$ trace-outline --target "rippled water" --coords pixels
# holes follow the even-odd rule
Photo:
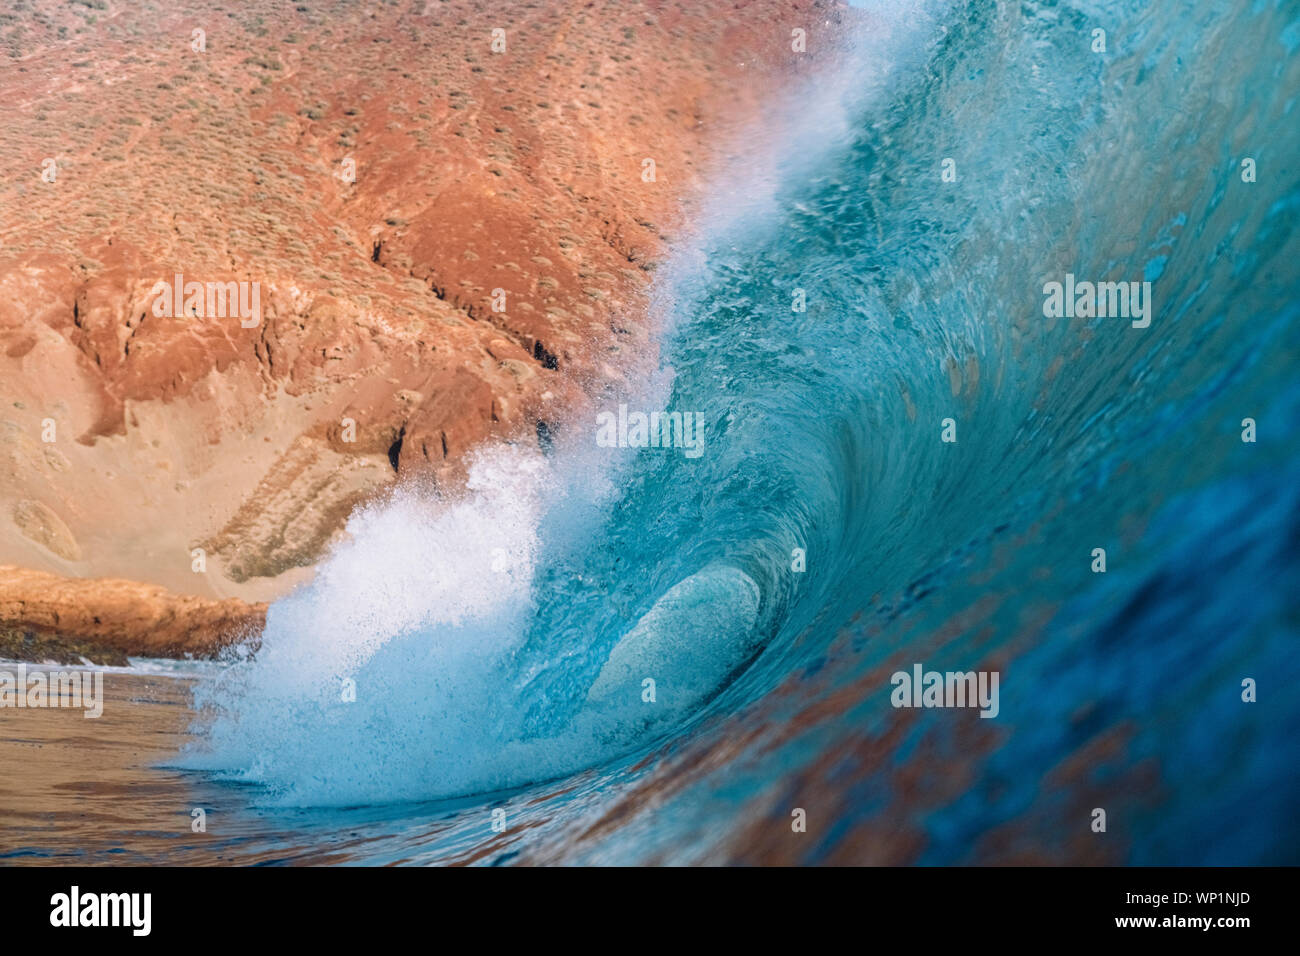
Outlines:
[[[169,691],[146,709],[162,737],[140,779],[165,781],[181,833],[149,842],[142,855],[357,862],[872,862],[1297,863],[1300,624],[1300,334],[1296,235],[1300,8],[1294,3],[1107,3],[892,5],[830,75],[773,107],[776,130],[718,182],[712,206],[656,281],[665,371],[635,395],[611,395],[606,407],[701,412],[706,423],[704,454],[597,447],[594,426],[561,433],[551,454],[515,447],[485,452],[464,498],[441,503],[405,498],[353,517],[352,536],[305,590],[275,605],[257,658],[198,681],[189,730]],[[919,663],[929,669],[998,671],[1001,711],[892,708],[890,675]],[[1045,318],[1043,285],[1065,278],[1151,282],[1154,307],[1148,329],[1121,318]],[[189,807],[211,803],[208,843],[189,834]],[[1258,702],[1242,702],[1242,679],[1258,681]],[[1093,809],[1107,810],[1107,833],[1091,832]],[[1257,181],[1242,182],[1242,158],[1255,159]],[[1258,441],[1241,441],[1244,418],[1256,421]],[[1107,572],[1093,573],[1094,548],[1106,549]],[[1095,28],[1106,29],[1106,53],[1092,52]]]

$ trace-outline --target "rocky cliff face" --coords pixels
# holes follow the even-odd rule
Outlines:
[[[267,601],[302,580],[336,536],[353,506],[403,479],[455,484],[468,451],[491,437],[527,441],[565,428],[585,403],[655,356],[641,301],[656,262],[740,128],[760,115],[764,98],[834,42],[839,4],[772,0],[716,4],[659,0],[572,3],[392,2],[100,2],[78,5],[42,0],[0,19],[8,56],[0,66],[7,139],[0,177],[0,562],[72,577],[112,576],[198,597]],[[130,613],[121,581],[97,585],[125,628],[161,628],[160,617]],[[15,568],[0,569],[0,624],[22,587],[51,587]],[[93,613],[97,594],[91,584],[48,593]],[[173,620],[199,630],[215,627],[176,609],[194,607],[176,595]],[[791,52],[792,28],[809,33],[810,55]],[[141,606],[169,598],[142,587]],[[180,647],[174,634],[140,646]]]

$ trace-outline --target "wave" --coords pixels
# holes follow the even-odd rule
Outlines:
[[[1123,799],[1148,826],[1130,836],[1126,859],[1163,862],[1270,859],[1300,845],[1282,810],[1300,791],[1285,758],[1300,721],[1300,705],[1274,698],[1243,714],[1241,677],[1300,678],[1294,638],[1300,579],[1300,488],[1296,213],[1300,195],[1294,104],[1300,24],[1293,3],[892,4],[846,42],[838,67],[774,106],[769,132],[721,177],[696,228],[658,275],[654,316],[662,335],[663,373],[609,406],[699,414],[706,440],[698,458],[673,447],[604,448],[580,425],[545,452],[516,445],[483,450],[462,496],[436,500],[406,492],[358,513],[312,585],[271,607],[260,653],[198,688],[203,743],[182,763],[259,785],[270,803],[339,806],[483,794],[611,767],[602,787],[665,772],[662,741],[706,750],[727,733],[750,743],[695,778],[709,798],[679,796],[683,820],[730,806],[736,820],[759,811],[760,795],[896,720],[883,674],[897,664],[1003,670],[1000,744],[970,736],[966,790],[912,818],[932,863],[968,859],[982,832],[1017,821],[1045,845],[1060,840],[1056,806],[1034,783],[1106,734],[1121,733],[1120,779],[1154,760],[1162,783],[1134,785]],[[1083,281],[1151,283],[1151,318],[1045,316],[1045,285],[1071,275]],[[902,774],[917,741],[958,732],[929,713],[872,758],[872,778]],[[845,832],[883,812],[877,800],[842,803]],[[1188,829],[1230,819],[1217,838],[1189,848]],[[1261,789],[1277,796],[1254,816],[1239,811]],[[798,728],[778,743],[757,742],[776,725]],[[637,840],[671,845],[687,825]],[[1107,573],[1093,573],[1095,548],[1107,551]],[[1257,422],[1258,441],[1240,440],[1246,418]],[[1233,756],[1247,738],[1259,757]]]

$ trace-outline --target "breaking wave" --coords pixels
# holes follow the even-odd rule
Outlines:
[[[1124,858],[1136,862],[1295,862],[1299,699],[1285,688],[1300,675],[1295,639],[1300,581],[1298,210],[1297,9],[1291,2],[1205,3],[894,4],[879,10],[834,69],[773,107],[780,131],[720,180],[709,208],[657,278],[654,317],[662,331],[663,376],[610,405],[701,414],[704,452],[693,458],[674,448],[601,448],[581,422],[546,451],[515,445],[483,450],[463,494],[442,501],[407,493],[358,513],[311,585],[272,606],[260,652],[198,688],[203,742],[183,763],[257,785],[263,801],[298,806],[341,806],[466,797],[595,772],[597,790],[673,769],[662,743],[709,752],[723,734],[747,742],[676,795],[676,814],[627,842],[689,856],[726,840],[726,824],[702,840],[697,819],[741,820],[764,794],[897,718],[880,668],[1000,669],[1002,705],[996,742],[968,747],[964,791],[911,816],[927,862],[968,860],[980,834],[1014,820],[1051,846],[1061,793],[1091,793],[1087,781],[1039,782],[1107,734],[1118,734],[1107,775],[1159,768],[1106,805],[1132,807]],[[1150,327],[1112,316],[1046,317],[1043,288],[1065,279],[1151,283]],[[884,779],[918,756],[914,745],[952,716],[930,713],[883,749],[871,772]],[[880,796],[865,782],[860,799],[842,804],[844,832],[882,812]],[[1260,680],[1260,703],[1242,704],[1241,679]],[[757,742],[776,725],[792,728],[779,747]],[[1092,572],[1095,548],[1107,551],[1107,573]],[[1245,418],[1257,422],[1257,442],[1240,440]]]

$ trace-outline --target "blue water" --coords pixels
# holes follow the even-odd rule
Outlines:
[[[1300,441],[1299,121],[1300,3],[863,4],[875,17],[813,85],[795,88],[717,181],[693,228],[657,275],[651,316],[660,332],[661,372],[601,406],[701,413],[705,450],[600,448],[594,422],[568,423],[548,450],[513,445],[483,450],[466,493],[442,502],[407,494],[353,516],[349,536],[308,588],[272,606],[261,651],[198,688],[198,743],[180,763],[238,783],[252,813],[309,812],[318,826],[366,830],[373,818],[441,820],[423,849],[376,844],[359,859],[616,862],[1029,862],[1231,864],[1300,862]],[[890,674],[924,667],[1000,673],[1000,713],[892,707]],[[1043,286],[1070,273],[1083,280],[1150,281],[1154,305],[1147,329],[1122,318],[1045,318]],[[492,809],[505,809],[505,832],[489,828]],[[1242,701],[1244,679],[1257,682],[1257,701]],[[1256,181],[1242,181],[1243,158],[1255,160]]]

